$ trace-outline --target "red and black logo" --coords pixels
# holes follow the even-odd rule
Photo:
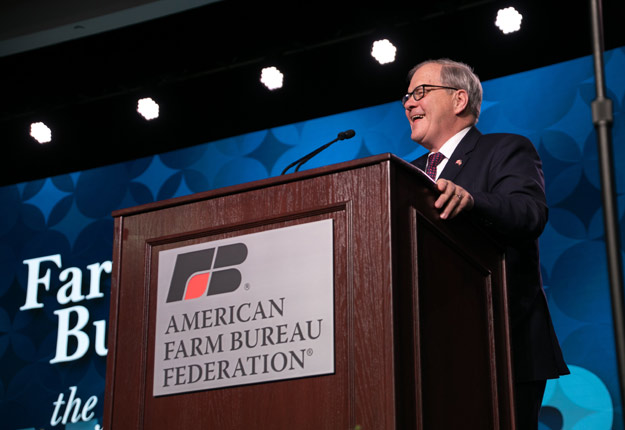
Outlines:
[[[194,299],[206,295],[206,296],[231,292],[235,291],[241,284],[241,271],[231,267],[242,264],[246,259],[248,252],[247,246],[243,242],[219,247],[179,254],[176,259],[167,299],[167,303]]]

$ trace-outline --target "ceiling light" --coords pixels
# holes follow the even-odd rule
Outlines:
[[[143,116],[147,120],[151,120],[157,118],[159,115],[159,106],[153,99],[149,98],[143,98],[138,101],[137,112]]]
[[[371,51],[371,55],[381,64],[385,64],[390,63],[395,61],[395,57],[397,49],[389,40],[385,39],[373,42]]]
[[[42,122],[31,123],[30,130],[30,135],[41,144],[51,142],[51,130]]]
[[[260,81],[270,90],[274,90],[283,87],[283,74],[274,66],[262,69],[261,73],[261,77]]]
[[[509,7],[504,9],[500,9],[497,14],[495,25],[505,34],[511,33],[519,30],[521,26],[522,15],[512,7]]]

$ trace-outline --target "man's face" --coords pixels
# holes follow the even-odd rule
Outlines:
[[[424,97],[416,102],[412,96],[404,105],[406,114],[411,127],[411,138],[430,151],[438,151],[443,144],[458,131],[453,127],[457,117],[454,112],[454,92],[446,89],[427,89]],[[421,67],[414,73],[407,92],[413,91],[417,86],[424,84],[435,85],[443,85],[440,78],[441,65],[432,63]]]

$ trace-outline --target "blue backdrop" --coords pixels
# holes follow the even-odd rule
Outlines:
[[[120,164],[0,188],[0,418],[1,429],[95,429],[101,425],[106,356],[104,337],[108,316],[113,229],[112,210],[278,175],[287,164],[350,128],[357,132],[353,139],[339,142],[305,165],[305,169],[390,151],[410,161],[424,152],[409,139],[409,129],[400,101],[238,136]],[[555,325],[572,375],[548,383],[541,419],[542,429],[623,429],[623,413],[620,407],[604,240],[598,160],[590,103],[595,96],[592,58],[584,58],[485,82],[482,115],[477,127],[483,132],[515,132],[531,138],[543,159],[551,218],[540,240],[543,277]],[[622,226],[625,194],[625,134],[623,116],[625,97],[625,47],[605,53],[608,93],[615,106],[613,135],[619,214]]]

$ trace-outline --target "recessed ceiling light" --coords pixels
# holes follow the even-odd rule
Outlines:
[[[283,87],[283,80],[284,76],[277,68],[272,66],[262,69],[261,74],[261,78],[260,80],[268,89],[273,90]]]
[[[505,34],[511,33],[519,30],[521,26],[522,16],[517,10],[512,7],[509,7],[504,9],[500,9],[497,14],[495,25]]]
[[[149,98],[143,98],[138,101],[137,108],[137,112],[143,116],[147,120],[151,120],[157,118],[159,115],[159,106],[153,99]]]
[[[381,64],[387,64],[395,61],[395,57],[397,49],[388,39],[384,39],[373,42],[371,51],[371,55]]]
[[[30,135],[41,144],[51,142],[51,129],[42,122],[31,123],[30,130]]]

